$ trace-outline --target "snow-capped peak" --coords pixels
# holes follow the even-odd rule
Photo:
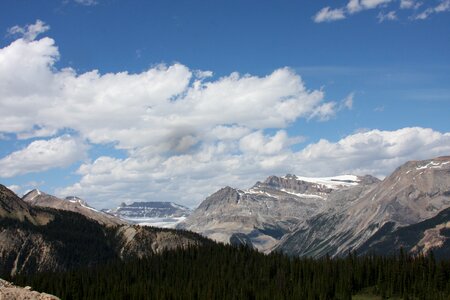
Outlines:
[[[313,183],[320,185],[326,186],[328,188],[335,189],[339,187],[348,186],[355,186],[359,184],[360,180],[358,176],[352,175],[344,175],[329,177],[308,177],[298,176],[289,174],[280,178],[287,179],[295,179],[301,181]]]

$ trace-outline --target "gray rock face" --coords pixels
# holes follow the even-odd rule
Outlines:
[[[33,291],[31,287],[18,287],[11,283],[4,280],[0,279],[0,300],[59,300],[60,298],[49,294],[37,292],[38,291]]]
[[[349,250],[357,250],[388,222],[393,225],[392,229],[417,223],[433,217],[442,210],[450,207],[450,157],[441,157],[436,159],[421,161],[411,161],[400,167],[381,182],[366,186],[362,185],[357,189],[347,192],[342,191],[330,195],[327,207],[320,214],[304,220],[298,224],[294,232],[285,236],[276,249],[292,255],[320,257],[328,253],[333,256],[345,255]]]
[[[401,248],[405,251],[415,254],[427,254],[431,251],[433,251],[434,256],[438,258],[447,259],[450,252],[450,207],[442,211],[436,216],[421,222],[407,226],[395,228],[395,223],[391,222],[386,223],[383,227],[360,247],[357,249],[358,253],[363,254],[393,255],[398,253],[398,250]]]
[[[270,252],[283,236],[292,231],[298,223],[322,211],[326,205],[330,196],[334,193],[341,190],[350,190],[360,185],[362,181],[359,177],[349,175],[330,178],[314,178],[298,177],[293,174],[282,177],[271,176],[263,182],[257,182],[251,189],[243,190],[226,187],[218,191],[204,200],[199,206],[179,227],[194,231],[220,242],[229,243],[231,237],[235,241],[240,241],[246,244],[250,241],[253,246],[263,252]]]
[[[173,218],[184,217],[188,216],[192,212],[189,208],[170,202],[135,202],[129,205],[122,203],[116,210],[108,211],[111,213],[122,218],[129,219],[161,218]]]
[[[103,225],[109,226],[124,225],[128,223],[116,217],[97,210],[89,206],[86,201],[78,197],[72,196],[66,197],[64,200],[51,195],[45,193],[36,189],[35,189],[24,195],[22,199],[27,203],[33,206],[42,207],[46,207],[74,212],[79,213]]]

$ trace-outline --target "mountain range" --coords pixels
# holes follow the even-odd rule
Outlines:
[[[243,190],[226,187],[207,197],[193,213],[177,227],[198,232],[217,241],[228,243],[246,244],[264,252],[279,251],[292,255],[318,257],[326,255],[341,256],[351,251],[363,253],[393,253],[401,248],[414,252],[426,253],[432,249],[440,253],[449,253],[448,242],[448,214],[445,210],[450,207],[450,157],[439,157],[434,159],[408,162],[401,166],[383,180],[370,176],[355,176],[349,175],[324,178],[312,178],[287,175],[282,177],[272,176],[261,182],[257,182],[251,189]]]
[[[51,271],[64,271],[79,267],[102,264],[112,260],[123,260],[146,257],[170,249],[204,245],[212,242],[209,238],[222,243],[243,244],[266,253],[276,251],[295,256],[321,257],[328,254],[333,257],[346,255],[350,250],[360,254],[394,254],[401,248],[412,254],[433,252],[436,256],[447,257],[450,253],[450,157],[440,157],[429,160],[407,162],[395,170],[392,174],[381,180],[369,175],[361,176],[349,175],[315,178],[292,175],[270,177],[245,190],[228,187],[222,188],[205,199],[193,212],[177,204],[156,202],[150,203],[136,202],[105,213],[91,207],[76,195],[61,199],[38,190],[33,190],[20,198],[4,186],[0,184],[0,275],[12,275]],[[125,215],[128,219],[151,218],[184,218],[175,230],[134,225],[124,220]]]
[[[153,201],[149,202],[135,202],[128,204],[123,203],[115,209],[103,210],[102,211],[126,221],[135,224],[167,228],[173,228],[191,214],[192,210],[184,206],[171,202],[162,202]]]
[[[40,272],[55,271],[64,271],[83,266],[90,266],[103,264],[109,261],[142,258],[159,253],[167,249],[184,248],[195,245],[202,245],[210,241],[194,233],[167,229],[140,226],[127,224],[117,218],[91,208],[80,200],[72,197],[67,200],[62,200],[36,190],[24,196],[25,201],[4,186],[0,184],[0,275],[10,276]]]

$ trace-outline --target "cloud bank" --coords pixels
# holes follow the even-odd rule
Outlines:
[[[27,37],[25,29],[23,36],[0,50],[0,136],[12,136],[30,142],[22,149],[13,152],[0,159],[0,177],[6,178],[63,167],[76,163],[81,164],[76,172],[80,179],[73,184],[55,190],[58,195],[77,195],[83,197],[96,207],[110,207],[124,201],[165,200],[195,206],[209,194],[226,185],[245,188],[270,175],[291,173],[314,176],[322,176],[350,173],[384,176],[405,160],[427,158],[450,153],[450,133],[441,133],[427,128],[406,128],[394,131],[372,130],[347,136],[338,141],[319,140],[300,149],[299,144],[306,142],[300,131],[297,135],[289,134],[289,130],[297,120],[325,121],[336,116],[340,111],[352,109],[354,102],[354,93],[339,102],[326,100],[324,91],[307,89],[299,74],[288,68],[280,68],[264,76],[234,73],[218,78],[209,70],[193,70],[180,63],[154,66],[141,73],[118,72],[102,74],[96,70],[79,74],[72,68],[56,69],[55,64],[60,54],[54,40],[48,37],[39,39]],[[111,145],[125,152],[125,158],[104,154],[97,158],[88,157],[88,146]]]

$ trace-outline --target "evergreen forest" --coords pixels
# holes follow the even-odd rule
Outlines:
[[[362,295],[378,296],[366,299],[428,299],[437,300],[450,299],[450,260],[436,260],[433,255],[412,257],[401,251],[395,256],[388,257],[378,256],[358,256],[354,253],[349,253],[345,258],[335,258],[325,257],[318,259],[290,257],[277,253],[266,255],[249,248],[211,243],[201,247],[173,250],[144,259],[123,261],[115,260],[106,264],[73,270],[61,273],[45,273],[11,278],[17,285],[30,285],[36,290],[54,294],[65,300],[80,299],[306,299],[351,299],[357,295],[358,299],[365,299]]]

